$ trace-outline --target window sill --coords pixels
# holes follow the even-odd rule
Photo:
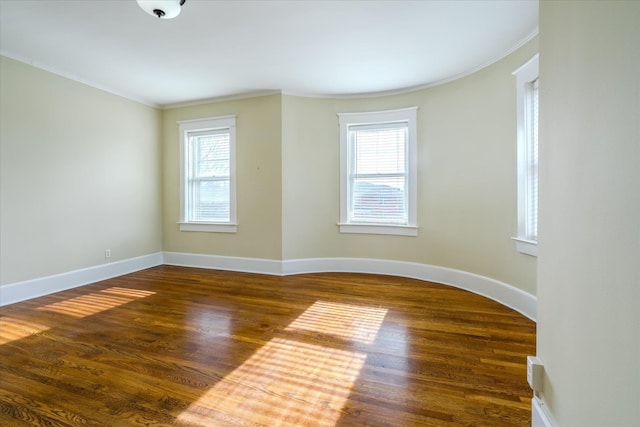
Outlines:
[[[178,223],[180,227],[180,231],[197,232],[206,232],[229,233],[237,233],[237,224],[225,223],[205,223],[181,222]]]
[[[532,256],[537,257],[537,241],[530,240],[522,238],[516,237],[512,237],[516,244],[516,248],[518,252]]]
[[[349,233],[374,234],[395,235],[416,237],[418,233],[418,228],[414,226],[403,226],[385,225],[363,224],[352,224],[338,223],[340,233]]]

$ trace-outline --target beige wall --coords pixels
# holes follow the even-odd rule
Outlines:
[[[545,378],[541,395],[554,426],[637,426],[640,418],[640,77],[640,2],[545,2],[540,4],[540,234],[538,276],[538,354],[545,366]]]
[[[52,74],[4,57],[0,57],[0,159],[1,163],[0,190],[0,283],[7,284],[105,263],[105,248],[112,249],[111,262],[161,251],[160,170],[160,114],[157,110]]]
[[[536,259],[516,252],[512,237],[517,233],[516,192],[516,129],[515,78],[511,73],[537,52],[537,40],[533,40],[510,56],[472,75],[450,83],[402,95],[357,99],[323,99],[283,96],[283,259],[326,257],[358,257],[408,261],[454,268],[503,281],[535,295]],[[339,215],[339,141],[337,112],[384,110],[418,105],[418,237],[408,237],[339,233],[337,224]]]
[[[281,259],[282,250],[281,239],[282,200],[281,163],[281,95],[273,95],[164,110],[163,115],[163,143],[164,243],[164,251],[271,259]],[[180,154],[178,121],[236,114],[237,148],[237,210],[238,232],[232,233],[181,232],[177,223],[179,219],[179,158]]]

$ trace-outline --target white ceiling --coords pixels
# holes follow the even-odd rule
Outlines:
[[[220,97],[272,91],[314,96],[357,96],[406,90],[447,81],[476,70],[501,58],[537,33],[538,0],[466,1],[241,1],[187,0],[180,15],[172,20],[159,20],[142,11],[134,0],[0,0],[0,53],[111,92],[154,106],[167,106]]]

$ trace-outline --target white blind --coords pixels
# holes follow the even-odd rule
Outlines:
[[[368,223],[398,225],[408,225],[407,193],[408,173],[407,153],[408,143],[408,126],[407,122],[361,125],[350,125],[348,133],[350,149],[349,188],[349,223]]]
[[[196,222],[230,222],[230,134],[229,130],[223,130],[192,132],[188,134],[188,152],[189,160],[188,183],[188,220]]]
[[[530,102],[528,108],[530,116],[531,129],[529,130],[530,134],[530,140],[528,157],[527,186],[527,238],[537,241],[538,231],[538,108],[539,104],[538,87],[538,78],[531,83],[530,94]]]

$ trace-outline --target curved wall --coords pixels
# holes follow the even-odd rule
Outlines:
[[[536,258],[518,253],[511,238],[516,234],[516,126],[515,79],[512,72],[537,52],[537,38],[504,59],[478,72],[450,83],[401,95],[358,99],[320,99],[283,96],[283,259],[330,257],[362,257],[414,262],[457,269],[503,281],[535,295]],[[339,210],[339,144],[337,112],[384,110],[418,105],[418,237],[352,234],[340,234],[337,226]]]
[[[536,259],[517,252],[511,237],[516,234],[516,107],[515,78],[511,73],[537,52],[537,37],[505,58],[471,75],[446,84],[398,95],[352,99],[311,98],[282,94],[170,109],[164,112],[164,250],[169,252],[290,261],[294,260],[332,258],[366,258],[416,263],[454,269],[504,282],[535,296]],[[418,105],[418,237],[352,234],[340,234],[337,226],[339,211],[339,141],[337,112],[384,110]],[[177,121],[226,114],[238,114],[238,233],[234,235],[178,232],[178,144]]]

